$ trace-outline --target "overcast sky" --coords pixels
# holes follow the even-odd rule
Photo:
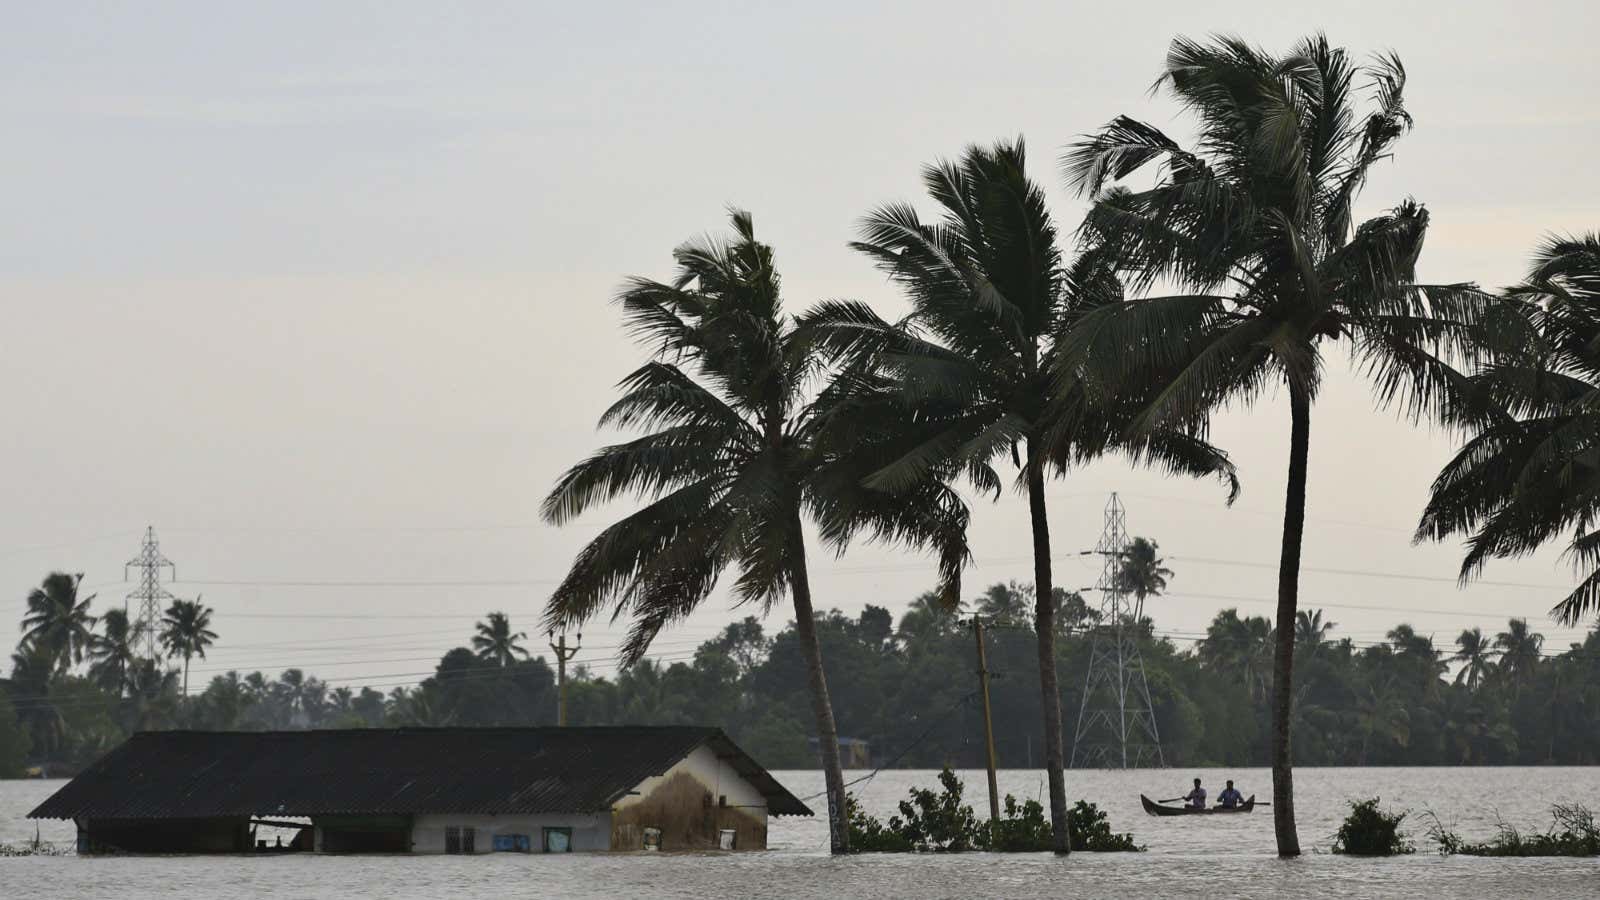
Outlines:
[[[175,592],[213,605],[220,643],[195,670],[303,667],[335,683],[412,684],[488,610],[502,609],[527,630],[579,545],[627,506],[559,531],[539,524],[538,503],[560,471],[608,438],[593,427],[618,378],[646,357],[623,337],[610,296],[625,275],[668,276],[675,244],[724,225],[729,204],[752,210],[760,236],[775,245],[791,312],[828,297],[864,298],[893,315],[903,301],[847,243],[860,216],[879,202],[920,197],[918,167],[974,143],[1022,134],[1066,232],[1082,215],[1055,168],[1062,145],[1124,112],[1188,134],[1168,101],[1147,95],[1171,37],[1233,30],[1275,51],[1317,28],[1358,55],[1394,48],[1405,61],[1416,129],[1372,178],[1360,210],[1369,215],[1412,195],[1433,213],[1422,277],[1499,286],[1518,280],[1543,233],[1600,228],[1592,3],[1331,3],[958,4],[690,4],[26,4],[11,8],[0,42],[0,109],[10,126],[0,148],[0,298],[6,345],[0,356],[0,643],[13,644],[26,593],[51,569],[84,572],[100,610],[123,603],[123,568],[148,523],[179,568]],[[1490,566],[1485,585],[1454,586],[1459,547],[1410,545],[1428,483],[1453,450],[1453,437],[1375,409],[1365,385],[1337,360],[1314,414],[1302,606],[1325,607],[1341,633],[1369,642],[1403,619],[1447,646],[1463,626],[1499,630],[1509,614],[1526,615],[1561,648],[1570,637],[1543,617],[1572,576],[1555,552]],[[1214,436],[1240,463],[1245,494],[1230,511],[1217,484],[1162,479],[1111,459],[1050,485],[1053,547],[1062,556],[1094,546],[1108,492],[1122,492],[1132,532],[1157,539],[1178,575],[1151,609],[1160,630],[1192,636],[1222,607],[1271,613],[1288,431],[1284,397],[1218,417]],[[817,604],[854,613],[870,602],[896,610],[933,581],[926,559],[863,545],[839,560],[814,551]],[[1030,578],[1026,504],[1010,496],[976,509],[969,594],[994,580]],[[658,643],[665,658],[681,658],[736,614],[722,595]],[[583,659],[609,672],[619,630],[598,621],[585,630]],[[1091,585],[1096,563],[1069,557],[1055,567],[1065,587]]]

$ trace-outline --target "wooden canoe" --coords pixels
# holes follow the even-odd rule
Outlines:
[[[1141,802],[1145,811],[1150,815],[1163,817],[1176,816],[1220,814],[1239,814],[1252,812],[1255,804],[1255,798],[1253,794],[1236,808],[1213,807],[1198,809],[1184,806],[1180,807],[1165,806],[1152,801],[1146,795],[1141,795]]]

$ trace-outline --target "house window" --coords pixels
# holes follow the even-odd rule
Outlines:
[[[718,845],[720,850],[732,851],[736,849],[737,831],[734,829],[720,829],[718,835]]]
[[[643,849],[647,851],[659,851],[661,848],[661,829],[657,827],[645,827],[643,830]]]
[[[531,841],[529,835],[519,834],[495,834],[493,838],[493,849],[497,852],[519,852],[526,853],[531,851]]]
[[[445,828],[445,853],[450,854],[470,854],[475,852],[475,829],[450,826]]]
[[[545,827],[543,831],[543,847],[545,853],[562,853],[571,851],[572,831],[571,827]]]

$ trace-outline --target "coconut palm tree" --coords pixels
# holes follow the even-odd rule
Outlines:
[[[18,720],[30,733],[33,752],[47,758],[60,751],[66,735],[66,721],[54,695],[54,677],[57,667],[57,658],[45,648],[34,646],[25,638],[11,657],[12,669],[9,684],[9,695]]]
[[[24,642],[48,655],[59,673],[63,673],[82,661],[92,642],[95,619],[88,611],[95,594],[79,600],[77,593],[83,576],[56,572],[48,575],[27,597],[27,610],[22,621]]]
[[[1493,344],[1495,359],[1473,376],[1473,388],[1497,414],[1488,418],[1437,477],[1417,532],[1418,540],[1468,535],[1468,551],[1460,568],[1463,581],[1477,575],[1490,558],[1526,555],[1566,531],[1573,532],[1567,551],[1582,573],[1578,586],[1551,611],[1562,624],[1573,625],[1600,609],[1600,470],[1593,460],[1600,449],[1600,231],[1581,236],[1548,238],[1538,250],[1526,282],[1506,292],[1531,323],[1531,335],[1507,328]]]
[[[1056,668],[1055,600],[1045,483],[1048,477],[1114,450],[1174,472],[1221,476],[1237,491],[1231,464],[1187,422],[1124,440],[1120,423],[1139,400],[1138,393],[1089,383],[1058,357],[1057,335],[1085,312],[1120,298],[1120,288],[1092,255],[1067,266],[1043,190],[1027,175],[1025,147],[1021,141],[967,149],[960,160],[925,167],[923,182],[940,209],[940,219],[926,222],[909,204],[889,204],[867,215],[861,227],[862,239],[854,245],[903,289],[913,309],[906,321],[888,322],[862,302],[825,302],[808,322],[829,349],[872,375],[871,388],[903,410],[879,436],[886,464],[871,474],[867,485],[896,493],[941,469],[965,476],[977,490],[998,496],[1004,486],[991,464],[1008,460],[1017,471],[1016,487],[1027,497],[1033,561],[1033,602],[1054,850],[1068,853],[1060,700]]]
[[[1462,665],[1456,676],[1455,683],[1459,685],[1464,684],[1469,691],[1475,691],[1492,670],[1494,651],[1490,642],[1484,635],[1481,629],[1477,627],[1463,630],[1456,640],[1458,649],[1451,658]]]
[[[136,630],[130,623],[126,610],[112,609],[99,618],[101,632],[92,637],[88,653],[90,662],[89,677],[103,689],[121,696],[129,684],[135,659]]]
[[[1256,616],[1240,619],[1236,609],[1225,609],[1217,614],[1209,625],[1206,636],[1197,644],[1196,654],[1202,664],[1217,670],[1232,673],[1242,681],[1250,698],[1255,701],[1265,695],[1271,671],[1274,639],[1272,626],[1265,618]]]
[[[1026,622],[1029,618],[1030,610],[1027,587],[1015,582],[993,584],[983,592],[977,606],[978,615],[997,624],[1014,624]]]
[[[1312,407],[1320,386],[1324,354],[1335,342],[1346,341],[1359,367],[1372,377],[1380,401],[1399,401],[1410,414],[1456,414],[1463,378],[1447,363],[1475,346],[1481,314],[1492,306],[1488,298],[1463,286],[1427,287],[1414,284],[1414,270],[1428,222],[1427,212],[1412,200],[1354,227],[1354,204],[1371,168],[1412,125],[1402,99],[1406,73],[1397,57],[1383,56],[1362,67],[1318,35],[1277,57],[1234,37],[1173,40],[1158,86],[1166,88],[1197,122],[1198,142],[1189,150],[1154,126],[1123,116],[1070,148],[1062,161],[1073,187],[1097,198],[1081,229],[1084,240],[1112,258],[1139,298],[1085,315],[1067,342],[1066,359],[1091,359],[1106,382],[1134,384],[1154,377],[1160,384],[1154,400],[1131,422],[1135,432],[1194,417],[1227,401],[1254,402],[1274,385],[1286,388],[1290,425],[1286,505],[1280,557],[1271,752],[1275,828],[1280,856],[1300,853],[1294,824],[1290,735],[1294,644]],[[1155,185],[1139,191],[1107,186],[1148,166],[1156,170]],[[1356,108],[1361,79],[1370,82],[1374,106],[1364,114]],[[1160,296],[1156,286],[1173,285],[1178,293]]]
[[[1164,560],[1159,555],[1159,546],[1156,541],[1136,536],[1127,547],[1118,572],[1118,584],[1125,593],[1131,594],[1137,600],[1133,618],[1136,622],[1142,618],[1143,603],[1148,597],[1160,595],[1167,589],[1167,580],[1175,574],[1164,566]]]
[[[209,628],[212,609],[203,605],[199,596],[195,601],[176,599],[164,613],[160,625],[159,639],[168,652],[183,657],[182,696],[187,699],[190,660],[194,656],[205,658],[207,649],[219,636]]]
[[[1410,711],[1401,692],[1397,690],[1393,678],[1380,681],[1370,681],[1357,691],[1352,711],[1352,716],[1357,733],[1361,735],[1358,765],[1366,765],[1369,748],[1374,738],[1405,746],[1410,740]]]
[[[129,730],[153,730],[171,728],[176,722],[180,700],[177,673],[164,668],[155,659],[137,659],[131,671],[129,696],[123,705],[122,715]]]
[[[472,639],[472,646],[477,656],[486,661],[492,661],[503,667],[513,665],[519,657],[526,659],[530,654],[519,642],[527,637],[523,632],[512,633],[507,614],[500,612],[490,612],[487,621],[476,623],[476,633]]]
[[[1512,686],[1514,698],[1520,695],[1522,687],[1533,680],[1542,660],[1542,647],[1545,637],[1531,631],[1526,619],[1517,618],[1509,620],[1507,630],[1498,633],[1493,644],[1500,653],[1499,669],[1504,673]]]
[[[828,386],[810,404],[806,400],[826,362],[784,313],[772,249],[757,240],[749,213],[733,212],[734,240],[686,244],[675,252],[679,272],[669,284],[640,278],[629,281],[618,298],[631,331],[659,355],[623,379],[623,396],[602,416],[602,424],[646,429],[645,436],[606,448],[564,473],[542,507],[547,521],[563,524],[622,494],[644,495],[648,505],[605,529],[583,549],[549,601],[544,622],[554,629],[572,628],[608,606],[634,624],[621,652],[625,662],[640,660],[659,631],[690,614],[710,593],[723,570],[737,568],[734,596],[769,609],[788,595],[805,658],[828,795],[831,849],[848,851],[844,790],[835,726],[818,644],[807,560],[805,519],[809,515],[825,543],[839,551],[856,535],[937,548],[944,598],[958,597],[960,569],[966,562],[966,506],[937,471],[895,493],[868,489],[860,483],[877,461],[856,443],[882,424],[861,416],[869,404],[844,387]]]
[[[1302,610],[1297,612],[1295,626],[1295,639],[1297,643],[1313,653],[1325,642],[1337,623],[1324,620],[1322,609]]]
[[[1410,668],[1414,676],[1414,681],[1425,695],[1431,697],[1437,694],[1441,678],[1447,670],[1447,665],[1441,658],[1440,652],[1436,650],[1432,637],[1419,635],[1411,625],[1402,623],[1388,631],[1386,636],[1395,650],[1395,659]]]

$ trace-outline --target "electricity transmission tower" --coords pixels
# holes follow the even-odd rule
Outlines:
[[[135,638],[142,637],[145,643],[145,659],[156,660],[158,624],[163,602],[175,599],[161,584],[160,575],[163,568],[170,569],[174,581],[176,577],[175,565],[161,554],[153,527],[147,527],[140,553],[125,565],[125,581],[131,568],[139,568],[138,587],[126,596],[128,601],[139,601],[139,612],[134,628]]]
[[[1103,558],[1103,571],[1096,588],[1102,595],[1101,619],[1093,629],[1091,652],[1072,750],[1070,768],[1134,768],[1165,765],[1139,646],[1137,621],[1121,573],[1128,547],[1125,510],[1114,492],[1105,509],[1104,529],[1095,552]]]

